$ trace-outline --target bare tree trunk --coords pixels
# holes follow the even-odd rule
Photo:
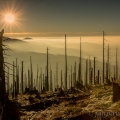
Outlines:
[[[21,83],[22,93],[23,95],[23,62],[22,60],[22,65],[21,78]]]
[[[15,78],[14,65],[14,60],[13,63],[13,97],[14,99],[15,89]]]
[[[72,73],[73,75],[72,70],[72,64],[71,67],[71,89],[72,87]]]
[[[3,46],[2,42],[4,31],[3,29],[0,33],[0,98],[2,98],[5,94],[5,89],[6,91],[5,84],[5,76],[4,67],[3,69],[4,63],[3,65],[4,61],[3,52],[2,44]]]
[[[74,71],[74,87],[76,84],[76,62],[75,60]]]
[[[30,72],[28,68],[28,87],[30,90]]]
[[[10,92],[9,91],[9,68],[8,68],[7,81],[7,90],[8,96]]]
[[[103,85],[104,83],[104,60],[105,62],[104,57],[104,30],[103,33]]]
[[[66,33],[65,35],[65,90],[67,90],[67,54],[66,41]]]
[[[91,60],[89,55],[89,83],[90,85],[91,75]]]
[[[31,73],[31,89],[33,89],[33,76],[32,63],[32,59],[30,55],[30,61]]]
[[[98,79],[97,83],[100,84],[99,77],[99,69],[98,71]]]
[[[94,58],[94,84],[96,84],[96,76],[95,78],[96,72],[95,74],[96,69],[96,65],[95,56]]]
[[[80,72],[79,75],[79,83],[82,83],[82,62],[81,51],[82,53],[81,46],[81,36],[80,38],[80,59],[79,72]]]
[[[87,87],[88,81],[88,59],[86,59],[86,80],[85,84]]]
[[[118,79],[118,59],[117,50],[117,46],[116,48],[116,79]]]
[[[46,85],[46,90],[49,91],[49,85],[48,80],[49,82],[48,78],[49,80],[49,73],[48,75],[49,71],[48,60],[48,46],[47,49],[47,72]]]
[[[58,90],[58,61],[56,64],[56,87]]]

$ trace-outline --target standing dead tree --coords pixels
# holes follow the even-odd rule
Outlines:
[[[104,83],[104,65],[105,59],[104,58],[105,54],[104,56],[104,51],[105,47],[104,49],[105,44],[104,39],[105,41],[104,36],[104,30],[103,32],[103,85]]]
[[[74,69],[74,80],[73,78],[74,84],[74,88],[76,85],[76,62],[75,60]]]
[[[63,86],[62,74],[62,69],[61,71],[61,90]]]
[[[33,89],[33,74],[32,63],[32,59],[30,55],[30,76],[31,80],[30,78],[31,88],[29,89]]]
[[[48,51],[48,46],[47,48],[47,62],[46,71],[47,69],[46,73],[47,71],[46,82],[46,91],[49,91],[49,64]]]
[[[39,84],[39,91],[41,91],[41,94],[44,86],[44,83],[42,75],[42,67],[41,69],[40,77]],[[40,85],[41,82],[41,87]]]
[[[108,43],[108,53],[107,57],[108,55],[108,61],[107,59],[108,63],[108,80],[110,80],[110,48]]]
[[[58,61],[56,64],[56,87],[58,90]]]
[[[116,79],[118,79],[118,48],[116,46]]]
[[[73,76],[72,73],[73,75],[72,70],[72,64],[71,66],[71,88],[72,90],[73,79],[72,78]]]
[[[96,72],[95,74],[96,70],[96,61],[94,56],[94,84],[96,84]]]
[[[86,72],[85,77],[86,75],[85,80],[86,78],[85,82],[85,86],[87,86],[88,82],[88,59],[86,59],[86,70],[85,74]]]
[[[30,70],[28,68],[28,87],[30,90]]]
[[[81,78],[82,74],[82,63],[81,52],[82,52],[81,47],[81,36],[80,39],[80,54],[79,67],[79,83],[82,83],[82,76]]]
[[[23,62],[22,60],[22,64],[21,77],[21,87],[22,95],[24,91],[23,88]]]
[[[93,68],[91,68],[91,74],[90,83],[92,86],[93,82]]]
[[[39,89],[39,88],[38,84],[39,86],[38,81],[39,77],[38,79],[39,68],[37,63],[37,70],[36,83],[36,89],[40,90]]]
[[[100,84],[99,77],[100,79],[99,74],[99,69],[98,71],[98,75],[97,84]]]
[[[50,65],[50,91],[53,91],[52,78],[52,70]]]
[[[109,49],[109,45],[108,43],[107,56],[106,69],[106,81],[107,83],[110,82],[110,56],[109,52],[110,54]]]
[[[19,65],[17,65],[17,57],[16,60],[16,85],[17,89],[16,87],[17,91],[16,93],[19,94]]]
[[[9,70],[8,68],[7,80],[7,93],[9,96]]]
[[[12,98],[14,98],[15,92],[15,73],[14,64],[14,60],[13,62],[13,87]]]
[[[66,33],[65,35],[65,90],[67,90],[67,53],[66,40]]]
[[[91,60],[89,55],[89,84],[91,84]]]
[[[114,64],[114,80],[116,80],[116,71],[115,70],[116,66]]]
[[[2,47],[3,45],[2,41],[3,39],[4,30],[3,29],[0,33],[0,99],[2,99],[2,98],[5,94],[6,89],[5,88],[5,77],[4,66],[4,62],[3,49]]]

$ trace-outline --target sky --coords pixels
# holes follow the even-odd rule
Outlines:
[[[9,34],[9,35],[14,33],[14,35],[25,34],[23,35],[29,34],[37,36],[42,35],[40,36],[49,35],[62,35],[66,33],[66,34],[73,35],[102,35],[102,31],[104,31],[110,35],[120,35],[120,0],[0,0],[0,28],[5,29],[5,32]],[[12,13],[15,17],[15,22],[11,24],[7,23],[3,20],[4,16],[8,13]]]

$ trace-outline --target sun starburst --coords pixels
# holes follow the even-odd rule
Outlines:
[[[20,8],[17,4],[13,3],[10,5],[11,4],[0,3],[1,4],[0,11],[0,24],[3,29],[5,29],[10,32],[13,32],[13,29],[19,29],[20,31],[24,31],[22,29],[23,25],[21,24],[22,22],[21,21],[26,19],[21,19],[21,17],[23,13],[23,9],[20,9]]]

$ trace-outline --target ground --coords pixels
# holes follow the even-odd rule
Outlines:
[[[97,120],[97,118],[103,116],[101,117],[107,118],[104,120],[108,120],[106,119],[109,118],[109,120],[120,120],[114,117],[117,116],[119,116],[120,118],[120,103],[119,101],[115,103],[112,102],[112,97],[113,93],[112,90],[112,86],[107,86],[97,85],[89,88],[89,90],[86,90],[86,92],[79,91],[79,93],[70,94],[69,92],[67,95],[58,96],[58,93],[57,93],[53,95],[53,93],[40,94],[40,98],[39,99],[34,96],[36,95],[33,95],[30,97],[34,99],[34,101],[31,101],[28,99],[30,95],[27,94],[18,96],[18,100],[21,104],[22,107],[20,113],[21,111],[21,120],[77,120],[81,119],[86,120]]]

